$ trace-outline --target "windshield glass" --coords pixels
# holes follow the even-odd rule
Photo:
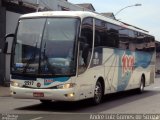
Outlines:
[[[16,41],[14,57],[14,63],[12,67],[12,71],[16,72],[17,73],[28,73],[37,74],[38,72],[38,67],[39,55],[40,45],[42,37],[43,29],[45,23],[45,19],[24,19],[19,21],[19,25],[16,38],[17,39]]]
[[[12,73],[16,74],[20,74],[45,75],[71,75],[75,74],[76,70],[76,47],[75,49],[76,43],[76,36],[78,32],[79,24],[79,20],[75,18],[47,18],[49,19],[43,18],[39,18],[35,19],[23,19],[19,21],[19,26],[17,31],[16,42],[15,46],[13,48],[14,51],[12,57]]]
[[[70,75],[74,73],[75,73],[75,60],[76,62],[75,54],[75,50],[74,50],[76,34],[77,30],[77,26],[78,22],[77,19],[63,18],[64,19],[54,18],[55,19],[49,18],[51,19],[47,19],[46,25],[45,27],[42,45],[41,58],[41,73],[44,74],[44,73],[46,74],[65,75]]]

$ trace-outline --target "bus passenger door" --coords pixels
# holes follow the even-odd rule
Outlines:
[[[79,41],[78,64],[78,76],[77,83],[79,86],[80,99],[82,99],[90,97],[92,93],[91,90],[92,92],[92,82],[91,82],[93,79],[93,75],[90,74],[90,70],[88,68],[91,60],[91,56],[93,49],[93,19],[91,18],[85,18],[82,23],[81,36],[81,40]]]

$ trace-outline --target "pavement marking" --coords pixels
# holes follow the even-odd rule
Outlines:
[[[36,117],[38,118],[29,119],[32,120],[38,120],[44,118],[42,117]]]

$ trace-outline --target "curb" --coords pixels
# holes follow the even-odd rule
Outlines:
[[[0,86],[0,97],[10,97],[11,96],[10,91],[10,87],[6,87]]]

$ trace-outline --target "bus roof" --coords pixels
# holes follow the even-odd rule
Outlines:
[[[21,16],[20,18],[29,18],[44,17],[80,17],[82,19],[86,17],[91,17],[99,19],[113,24],[123,27],[136,31],[146,34],[150,35],[149,34],[148,31],[142,29],[132,25],[116,20],[112,19],[102,15],[102,14],[92,12],[86,11],[46,11],[44,12],[38,12],[26,14]]]

